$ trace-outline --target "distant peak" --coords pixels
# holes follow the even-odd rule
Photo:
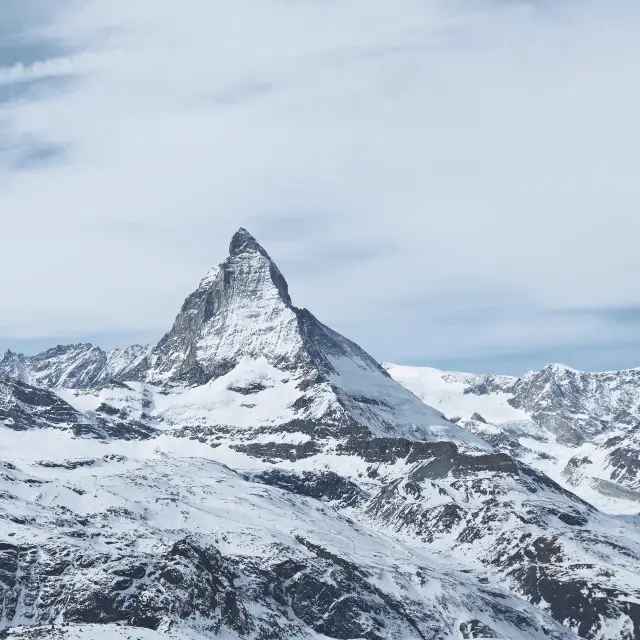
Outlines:
[[[241,227],[233,236],[230,243],[229,250],[230,256],[234,256],[248,252],[258,252],[266,256],[266,252],[263,248],[247,230]]]
[[[543,371],[547,371],[553,374],[582,373],[575,369],[563,364],[559,363],[551,363],[544,367]]]
[[[6,349],[6,350],[0,360],[8,360],[15,359],[19,360],[24,359],[25,356],[21,353],[13,351],[10,349]]]

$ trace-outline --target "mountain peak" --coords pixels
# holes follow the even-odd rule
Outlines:
[[[550,363],[541,370],[547,372],[554,374],[558,374],[562,375],[570,373],[573,374],[580,374],[584,373],[566,365],[559,363]]]
[[[264,249],[246,229],[240,228],[231,238],[227,260],[208,271],[195,291],[187,297],[171,329],[161,340],[150,355],[154,364],[149,377],[158,383],[169,380],[194,384],[203,383],[223,375],[233,369],[244,356],[255,357],[265,356],[271,363],[286,360],[291,351],[300,351],[299,345],[293,349],[290,342],[298,335],[298,320],[289,295],[287,283],[275,264]]]
[[[229,249],[229,256],[236,256],[243,253],[252,252],[258,252],[268,258],[268,254],[264,249],[250,233],[245,228],[240,227],[233,236],[230,242]]]
[[[270,423],[269,428],[304,429],[306,433],[323,433],[341,437],[358,434],[399,435],[413,439],[447,439],[478,449],[486,449],[488,445],[450,422],[391,379],[375,360],[357,345],[319,322],[309,311],[295,307],[290,299],[286,281],[274,262],[246,229],[241,228],[232,237],[229,257],[204,277],[197,290],[187,297],[171,329],[151,352],[146,380],[154,384],[197,387],[204,385],[213,393],[223,389],[222,398],[225,409],[216,419],[225,421],[226,429],[232,424],[256,429],[262,419]],[[250,403],[244,394],[253,394]],[[238,401],[237,411],[231,409]]]
[[[245,296],[269,296],[272,285],[277,290],[277,294],[287,306],[292,304],[288,291],[288,286],[284,277],[265,249],[258,242],[246,229],[241,227],[232,237],[229,247],[229,259],[207,274],[203,280],[208,282],[217,276],[221,269],[227,272],[227,278],[233,273],[234,279],[239,281],[242,285],[240,289]]]

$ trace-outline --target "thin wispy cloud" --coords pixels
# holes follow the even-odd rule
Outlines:
[[[16,239],[0,253],[1,333],[9,338],[162,331],[203,272],[223,257],[230,234],[241,224],[262,237],[288,278],[294,299],[369,348],[380,358],[424,361],[580,345],[628,343],[637,332],[603,314],[586,318],[574,309],[628,308],[640,305],[638,238],[640,113],[640,6],[625,0],[545,3],[349,0],[345,2],[245,0],[230,3],[190,0],[180,3],[114,0],[60,0],[53,16],[32,12],[14,28],[56,43],[65,54],[0,65],[0,86],[39,84],[37,92],[22,91],[0,103],[0,151],[0,188],[4,235]],[[29,157],[34,148],[64,149],[39,163],[16,165],[15,157]],[[480,314],[482,322],[452,321]]]
[[[70,57],[62,57],[27,63],[18,62],[10,66],[0,67],[0,86],[41,80],[45,80],[78,75],[100,70],[100,57],[87,54]]]

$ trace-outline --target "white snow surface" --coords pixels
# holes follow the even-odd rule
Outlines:
[[[445,371],[428,367],[407,366],[390,363],[382,363],[384,367],[393,379],[399,382],[417,396],[426,404],[436,408],[448,417],[468,419],[475,413],[479,413],[489,422],[497,424],[526,421],[530,418],[524,411],[511,407],[508,403],[513,394],[505,392],[497,392],[484,396],[464,394],[465,390],[482,379],[482,375]],[[505,387],[514,384],[518,378],[506,376],[499,376],[500,381]]]
[[[133,382],[97,390],[55,388],[57,395],[81,412],[94,412],[102,405],[108,405],[124,412],[130,418],[141,419],[143,414],[159,428],[164,429],[225,426],[233,429],[231,441],[264,441],[264,432],[276,433],[279,426],[297,419],[321,422],[327,416],[339,425],[340,421],[349,419],[339,399],[345,404],[349,415],[368,428],[374,436],[405,437],[409,439],[454,441],[463,447],[478,450],[490,450],[490,446],[473,434],[445,420],[438,411],[426,406],[392,379],[369,367],[365,361],[331,358],[335,372],[328,382],[315,384],[312,395],[300,390],[300,378],[290,371],[280,370],[269,363],[265,357],[242,356],[236,366],[229,372],[203,385],[193,387],[177,385],[167,389],[151,384]],[[296,410],[295,402],[309,398],[303,410]],[[260,390],[248,394],[241,392],[253,386]],[[295,437],[299,442],[303,435]]]

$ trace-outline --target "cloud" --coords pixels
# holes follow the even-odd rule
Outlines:
[[[53,58],[41,61],[37,61],[27,64],[17,62],[10,66],[0,67],[0,86],[47,79],[52,79],[91,72],[99,70],[99,57],[88,55],[79,55],[74,57]]]
[[[0,252],[0,290],[4,299],[0,333],[26,339],[52,335],[163,331],[183,299],[211,264],[223,259],[230,234],[241,224],[255,231],[287,276],[294,300],[385,359],[477,356],[574,344],[593,345],[630,338],[610,331],[615,320],[602,316],[587,321],[572,309],[640,306],[638,234],[640,230],[639,129],[640,7],[630,1],[497,2],[347,0],[340,2],[265,0],[158,2],[150,0],[60,0],[55,13],[28,29],[65,53],[0,66],[0,82],[8,86],[39,80],[38,90],[0,102],[0,148],[27,158],[34,148],[65,150],[31,166],[0,159],[0,205],[4,236],[17,239]]]

